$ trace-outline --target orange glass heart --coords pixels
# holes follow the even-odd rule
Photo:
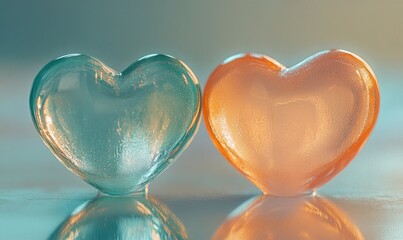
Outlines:
[[[266,194],[281,196],[291,196],[307,193],[324,184],[336,175],[350,162],[363,146],[373,128],[378,115],[380,98],[376,78],[369,66],[358,56],[342,50],[332,50],[319,53],[288,69],[274,60],[262,55],[246,54],[232,57],[216,68],[209,78],[205,88],[203,108],[206,126],[212,139],[217,147],[230,163]]]

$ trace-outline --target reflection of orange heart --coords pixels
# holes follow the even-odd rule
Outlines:
[[[329,200],[321,197],[276,198],[264,196],[248,200],[233,211],[226,220],[217,230],[211,240],[226,240],[239,239],[243,240],[258,239],[286,239],[337,240],[363,240],[364,238],[360,230],[345,213]]]
[[[226,61],[215,69],[207,83],[204,96],[204,112],[207,128],[215,144],[230,163],[266,194],[285,196],[296,195],[311,191],[327,182],[345,167],[361,149],[374,126],[379,110],[379,92],[375,76],[369,66],[356,55],[340,50],[334,50],[318,53],[293,67],[288,68],[265,56],[250,54],[234,57]]]

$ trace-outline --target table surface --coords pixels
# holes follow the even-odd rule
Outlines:
[[[295,202],[304,201],[306,197],[299,199],[273,199],[265,200],[268,206],[258,213],[263,215],[254,219],[235,218],[233,215],[242,215],[251,211],[250,202],[256,200],[255,196],[235,196],[196,198],[175,198],[160,196],[154,196],[161,203],[167,206],[170,215],[174,215],[184,227],[190,239],[210,239],[219,228],[229,231],[224,225],[228,225],[227,219],[230,214],[238,226],[242,226],[250,221],[260,225],[270,222],[283,221],[281,227],[275,228],[269,225],[264,228],[253,228],[249,226],[237,232],[266,234],[264,239],[272,239],[267,236],[278,236],[273,239],[288,239],[279,237],[290,231],[296,234],[309,233],[309,228],[316,229],[310,238],[301,237],[297,239],[402,239],[403,233],[403,198],[378,197],[374,198],[319,196],[313,197],[329,204],[322,206],[314,203],[312,207],[320,209],[321,218],[307,222],[302,222],[297,226],[293,225],[293,220],[302,218],[306,219],[307,211],[302,207],[295,207]],[[83,214],[83,219],[77,220],[77,216],[84,212],[82,205],[97,198],[95,192],[81,192],[77,191],[65,192],[49,192],[24,190],[17,192],[2,192],[0,200],[1,224],[0,239],[54,239],[57,234],[64,231],[71,231],[71,225],[75,225],[75,229],[82,229],[80,233],[90,239],[96,239],[99,228],[91,226],[97,224],[111,229],[105,232],[111,236],[115,234],[130,233],[133,239],[145,232],[150,232],[150,226],[145,227],[137,215],[126,216],[131,211],[110,214],[109,218],[124,219],[127,223],[116,229],[114,224],[119,224],[118,219],[112,225],[101,212],[113,207],[120,200],[113,199],[108,204],[92,209],[100,215],[95,217]],[[312,237],[319,232],[326,238]],[[150,233],[145,239],[154,239]],[[239,239],[249,239],[238,234]],[[276,207],[270,207],[271,203]]]
[[[157,234],[176,234],[196,239],[237,235],[236,239],[359,239],[389,240],[403,239],[403,93],[403,70],[401,66],[403,36],[401,11],[403,3],[396,1],[276,1],[179,1],[96,1],[44,1],[3,1],[0,5],[0,239],[39,239],[56,238],[64,233],[71,233],[70,237],[83,235],[94,238],[120,235],[137,239],[156,239]],[[381,94],[381,108],[378,122],[367,144],[352,162],[337,176],[317,191],[318,196],[299,198],[261,198],[258,190],[227,163],[212,144],[203,125],[187,150],[164,172],[150,184],[150,198],[122,199],[97,198],[97,191],[66,170],[52,155],[41,141],[32,124],[28,106],[28,98],[33,78],[48,61],[65,54],[80,52],[96,57],[118,70],[123,69],[135,59],[151,53],[167,53],[183,59],[194,71],[203,87],[211,71],[225,58],[237,53],[249,51],[267,54],[289,67],[319,50],[332,48],[343,48],[361,56],[370,64],[378,78]]]

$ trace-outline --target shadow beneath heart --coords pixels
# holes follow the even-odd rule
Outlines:
[[[286,198],[270,197],[262,195],[251,199],[245,202],[233,211],[216,231],[212,239],[215,240],[238,239],[242,240],[253,239],[274,239],[272,240],[286,239],[337,240],[343,239],[350,240],[362,240],[364,238],[357,226],[353,223],[345,213],[329,200],[325,198],[317,196],[304,196],[293,198]]]
[[[108,197],[110,196],[99,196],[76,208],[71,214],[51,235],[48,239],[145,239],[159,239],[163,240],[170,239],[180,240],[185,239],[189,239],[185,228],[178,218],[163,204],[150,196]]]

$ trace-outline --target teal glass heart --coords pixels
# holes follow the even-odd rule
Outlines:
[[[197,79],[190,69],[178,59],[164,55],[151,55],[140,59],[121,73],[116,72],[96,59],[84,55],[76,54],[61,57],[49,63],[39,72],[34,81],[30,98],[30,107],[33,121],[44,142],[62,164],[84,180],[106,194],[121,195],[144,191],[149,181],[166,168],[187,146],[196,132],[200,122],[201,108],[201,91]]]

